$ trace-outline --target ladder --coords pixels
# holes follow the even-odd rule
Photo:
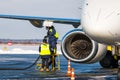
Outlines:
[[[53,71],[60,70],[60,54],[58,52],[57,54],[51,55],[52,65],[48,66],[51,67],[52,72]],[[41,68],[42,64],[42,59],[40,57],[35,66],[35,70],[39,70]],[[54,65],[54,61],[55,59],[55,64],[57,65]]]

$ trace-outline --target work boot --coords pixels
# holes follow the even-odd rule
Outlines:
[[[49,70],[50,69],[46,68],[46,72],[49,72]]]
[[[40,72],[43,72],[45,70],[42,68],[40,68]]]
[[[53,68],[50,70],[54,72],[55,70],[55,68]]]

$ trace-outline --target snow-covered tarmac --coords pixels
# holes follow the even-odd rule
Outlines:
[[[39,45],[14,45],[10,46],[6,45],[0,45],[0,54],[39,54],[39,50],[38,52],[39,48]],[[60,45],[57,45],[57,50],[58,48],[57,53],[62,54],[60,49]]]

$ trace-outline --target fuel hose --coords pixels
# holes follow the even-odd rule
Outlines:
[[[24,68],[0,68],[0,70],[26,70],[30,68],[36,64],[40,57],[40,54],[37,59],[36,59],[34,63]]]

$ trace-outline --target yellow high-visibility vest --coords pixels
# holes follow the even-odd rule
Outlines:
[[[58,40],[59,36],[58,32],[57,31],[54,35],[56,39],[57,38]],[[52,29],[50,29],[50,32],[52,32]]]
[[[40,55],[51,55],[49,47],[49,44],[41,44],[41,50]]]
[[[59,34],[56,32],[54,36],[57,38],[59,38]]]

